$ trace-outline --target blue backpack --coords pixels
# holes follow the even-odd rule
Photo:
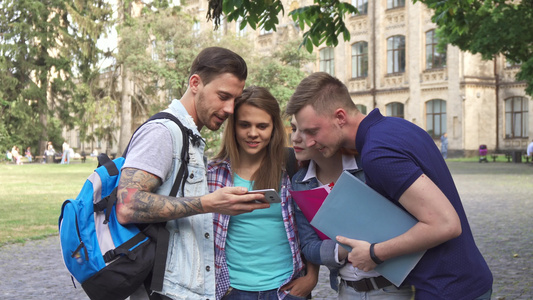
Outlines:
[[[168,247],[169,234],[165,227],[165,223],[139,225],[135,224],[122,225],[117,221],[115,204],[118,183],[125,157],[121,157],[111,160],[104,153],[98,156],[99,165],[86,181],[76,199],[68,199],[63,203],[59,220],[59,235],[63,260],[73,279],[79,282],[90,299],[125,299],[145,283],[147,290],[161,291]],[[190,129],[186,128],[172,114],[161,112],[150,118],[147,122],[156,119],[170,119],[178,125],[183,134],[182,163],[177,175],[170,196],[176,196],[181,184],[182,190],[188,175],[187,166],[188,160],[189,137],[193,137],[193,142],[202,137],[194,135]],[[127,153],[129,144],[124,153]]]

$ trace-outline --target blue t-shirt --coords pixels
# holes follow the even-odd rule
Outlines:
[[[236,289],[248,291],[265,291],[279,288],[293,273],[293,263],[292,254],[284,225],[280,203],[273,203],[269,208],[256,210],[250,213],[246,213],[230,217],[226,245],[226,256],[231,286]],[[241,186],[252,190],[252,182],[243,179],[235,173],[234,180],[234,186]]]
[[[400,118],[382,116],[378,109],[374,109],[363,120],[359,126],[356,137],[356,147],[362,158],[362,166],[365,171],[367,184],[388,199],[399,206],[399,198],[422,174],[426,174],[440,189],[450,201],[459,216],[462,227],[462,232],[460,236],[428,250],[403,283],[414,285],[416,289],[415,299],[473,299],[487,292],[492,286],[493,277],[490,270],[474,241],[466,215],[452,177],[440,152],[433,140],[424,130],[412,123]]]

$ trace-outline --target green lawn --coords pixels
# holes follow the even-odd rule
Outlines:
[[[79,161],[69,165],[51,164],[43,164],[37,163],[20,165],[0,163],[0,246],[8,243],[23,242],[29,239],[38,239],[58,232],[58,219],[62,203],[67,199],[76,197],[87,178],[96,167],[96,159],[88,158],[87,163],[79,163]],[[463,158],[448,159],[448,161],[457,161],[461,162],[478,161],[477,157]],[[501,158],[497,162],[507,162]]]
[[[96,160],[87,159],[87,163],[76,162],[68,165],[36,163],[20,165],[1,163],[0,169],[0,247],[6,243],[21,242],[30,239],[38,239],[58,232],[58,219],[62,203],[67,199],[76,197],[87,178],[97,166]]]

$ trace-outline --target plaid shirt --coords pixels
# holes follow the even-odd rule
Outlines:
[[[301,275],[304,265],[301,258],[300,245],[295,220],[293,200],[288,192],[291,184],[288,176],[284,173],[282,179],[281,191],[282,205],[282,214],[285,227],[292,254],[293,262],[293,271],[292,276],[285,281],[282,286]],[[225,246],[230,216],[217,213],[213,214],[213,220],[215,240],[215,255],[216,299],[221,299],[230,287],[229,274],[228,268],[226,260]],[[213,192],[217,189],[228,186],[233,186],[231,167],[229,161],[221,161],[215,162],[211,161],[208,166],[207,176],[209,192]],[[278,290],[278,298],[282,299],[289,293]]]

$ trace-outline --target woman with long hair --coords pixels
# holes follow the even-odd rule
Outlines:
[[[309,272],[307,276],[302,276],[304,267],[301,256],[294,214],[294,205],[288,191],[290,187],[290,180],[285,170],[285,145],[286,139],[279,104],[266,88],[252,86],[244,90],[242,96],[236,99],[234,113],[228,120],[224,131],[222,149],[208,165],[208,183],[210,192],[225,186],[242,186],[249,190],[266,189],[273,189],[281,196],[281,203],[272,203],[269,208],[234,216],[214,214],[216,282],[216,299],[304,299],[316,285],[317,273]]]

